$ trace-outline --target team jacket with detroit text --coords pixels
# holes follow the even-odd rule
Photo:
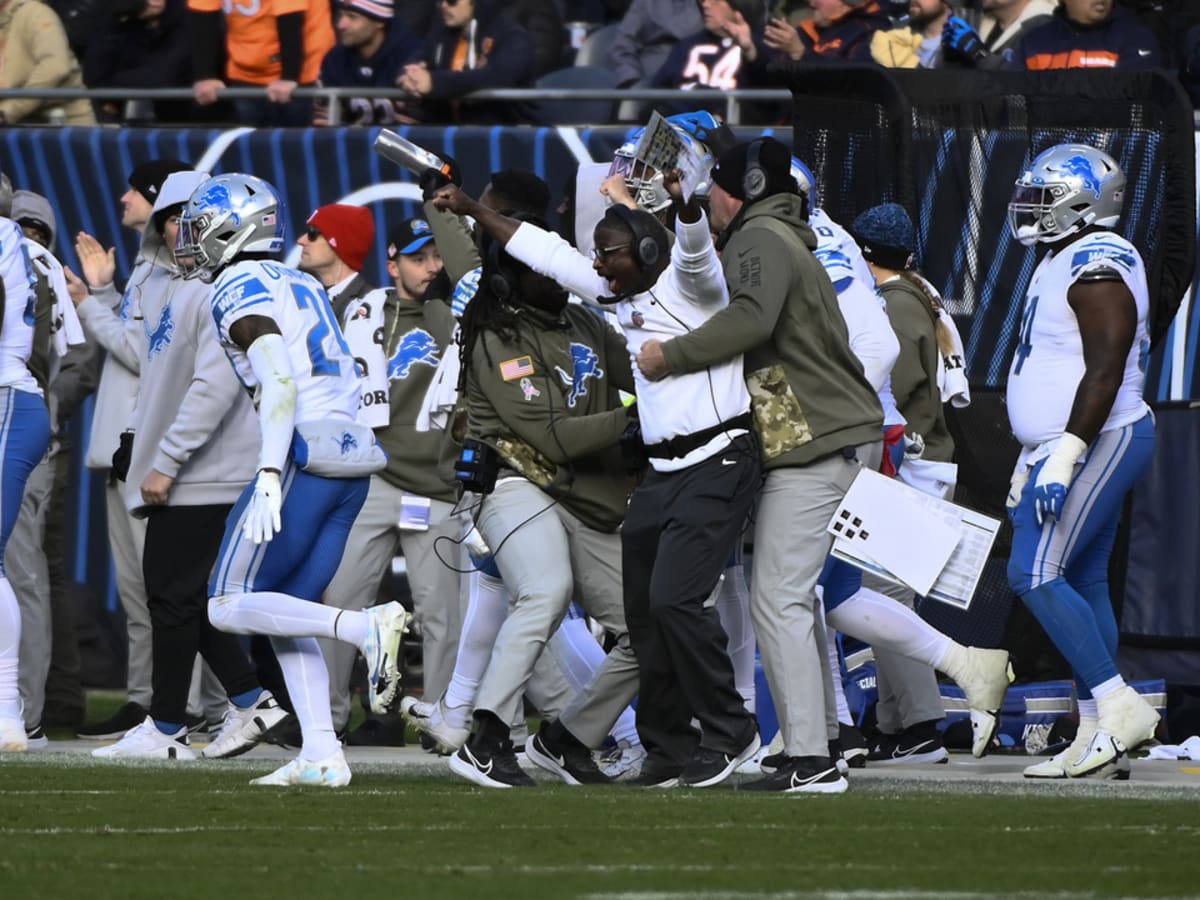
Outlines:
[[[634,385],[626,343],[599,315],[578,304],[568,304],[559,317],[523,306],[515,339],[508,343],[491,331],[482,333],[475,344],[467,380],[468,434],[496,449],[506,465],[554,497],[588,526],[607,532],[615,531],[623,519],[626,506],[625,475],[617,442],[630,421],[617,391],[633,391]]]

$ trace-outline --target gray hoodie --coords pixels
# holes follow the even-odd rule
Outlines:
[[[96,397],[86,463],[90,469],[109,469],[121,435],[128,427],[138,398],[140,365],[145,356],[147,340],[142,319],[142,307],[146,297],[162,296],[172,270],[173,256],[153,227],[148,225],[142,239],[140,250],[122,296],[112,284],[96,288],[78,307],[79,317],[88,337],[101,345],[107,352]]]
[[[152,469],[175,478],[167,499],[170,506],[232,505],[255,473],[260,431],[250,395],[241,385],[217,339],[211,308],[211,285],[170,276],[161,291],[144,293],[141,300],[146,348],[140,367],[143,382],[148,388],[140,394],[130,425],[136,433],[124,495],[127,507],[135,514],[144,511],[140,485]],[[154,211],[185,201],[196,184],[208,177],[198,172],[179,172],[168,176],[161,189]]]

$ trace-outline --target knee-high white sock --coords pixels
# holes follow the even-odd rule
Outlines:
[[[902,603],[868,588],[861,589],[826,615],[828,623],[840,631],[861,641],[890,650],[931,666],[936,667],[941,662],[952,642],[950,638],[935,628]]]
[[[577,692],[587,685],[606,658],[604,650],[591,632],[585,619],[572,617],[568,614],[549,640],[549,647],[573,692]]]
[[[456,727],[464,727],[469,721],[481,677],[486,670],[497,635],[508,615],[510,599],[501,579],[476,570],[471,575],[469,604],[460,638],[454,671],[445,693],[445,704],[448,720]]]
[[[21,620],[18,602],[7,578],[0,574],[0,718],[22,719],[22,706],[20,698],[18,680],[18,661],[21,630]]]
[[[747,710],[754,714],[756,705],[755,662],[756,641],[749,611],[749,595],[744,576],[742,564],[738,563],[725,569],[716,604],[722,626],[728,636],[728,651],[734,670],[736,689],[743,698]]]
[[[844,688],[842,673],[836,638],[837,630],[827,624],[826,628],[827,642],[827,649],[832,677],[832,681],[836,705],[837,717],[839,722],[850,725],[854,724],[853,719],[849,711]]]
[[[271,643],[280,665],[296,715],[299,720],[303,742],[299,755],[303,760],[317,761],[329,757],[340,748],[333,726],[329,702],[328,671],[318,642],[312,637],[290,637],[272,636]]]
[[[208,610],[210,620],[217,629],[236,634],[257,634],[283,638],[320,637],[338,639],[362,648],[366,641],[369,617],[366,612],[344,610],[307,601],[283,593],[262,591],[209,598]]]

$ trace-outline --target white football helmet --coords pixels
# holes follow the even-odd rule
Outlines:
[[[808,198],[810,208],[819,208],[819,195],[815,177],[809,168],[797,157],[792,156],[790,172],[796,182],[799,192]]]
[[[1096,148],[1081,144],[1059,144],[1041,153],[1018,177],[1008,212],[1010,229],[1017,241],[1028,246],[1040,242],[1053,242],[1093,225],[1112,228],[1117,224],[1122,209],[1126,177],[1113,158]]]
[[[658,212],[670,205],[671,199],[663,184],[663,173],[648,162],[637,157],[637,145],[645,130],[644,126],[629,132],[624,143],[617,150],[608,174],[622,174],[627,187],[638,206],[650,212]],[[695,193],[701,196],[707,195],[710,185],[709,177],[714,161],[714,152],[704,140],[723,126],[707,110],[668,116],[667,121],[682,140],[685,148],[680,152],[692,155],[691,163],[705,173],[695,189]]]
[[[284,246],[283,204],[274,188],[268,182],[251,175],[232,173],[209,178],[198,186],[185,205],[180,219],[175,258],[186,277],[211,281],[219,270],[243,253],[278,253]]]

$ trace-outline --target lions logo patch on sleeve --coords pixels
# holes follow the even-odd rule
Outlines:
[[[439,348],[433,336],[423,329],[415,328],[402,336],[395,352],[388,362],[388,380],[398,380],[408,378],[414,365],[426,365],[436,369],[439,362]]]

